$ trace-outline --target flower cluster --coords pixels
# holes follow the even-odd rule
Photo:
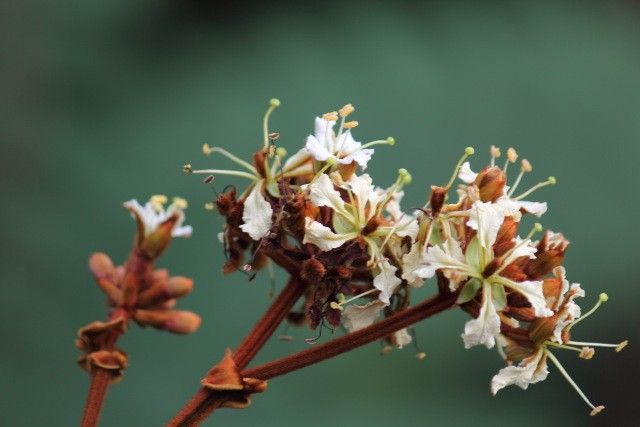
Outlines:
[[[196,331],[200,324],[200,318],[197,314],[187,311],[173,309],[178,298],[190,293],[193,288],[193,281],[187,277],[177,276],[171,277],[166,269],[154,269],[154,262],[167,247],[174,237],[188,237],[192,231],[190,226],[183,226],[186,203],[183,199],[175,198],[172,204],[165,210],[164,206],[167,202],[167,197],[160,195],[155,195],[143,207],[135,199],[124,203],[124,207],[130,211],[137,224],[136,235],[131,253],[126,263],[117,267],[105,253],[94,253],[89,260],[89,267],[98,285],[107,297],[110,313],[108,321],[95,321],[79,330],[76,346],[84,352],[78,363],[90,373],[96,368],[112,371],[112,380],[119,380],[128,364],[128,359],[123,351],[115,347],[115,343],[119,336],[125,333],[130,319],[142,326],[149,326],[174,333],[187,334]]]
[[[375,324],[378,319],[406,310],[411,304],[411,290],[437,277],[438,292],[457,295],[457,304],[472,317],[463,328],[462,339],[466,349],[475,346],[497,347],[508,365],[493,378],[491,388],[493,393],[512,383],[523,388],[547,377],[546,363],[549,359],[579,392],[596,415],[603,407],[593,405],[573,382],[552,353],[551,349],[571,349],[587,360],[594,354],[593,346],[612,346],[619,350],[627,344],[599,344],[571,341],[570,329],[596,309],[582,315],[574,299],[585,295],[579,285],[567,282],[562,264],[569,241],[561,234],[546,230],[536,242],[533,237],[544,229],[537,222],[523,238],[517,232],[526,215],[540,217],[547,211],[547,203],[524,200],[539,188],[557,183],[553,176],[520,194],[516,193],[525,175],[533,170],[530,161],[521,160],[520,169],[513,183],[508,183],[508,168],[519,160],[516,150],[509,148],[503,168],[495,165],[501,150],[491,146],[491,163],[476,173],[466,160],[475,151],[468,146],[446,185],[431,187],[431,195],[423,207],[407,212],[400,207],[404,187],[411,182],[411,174],[402,168],[394,184],[378,188],[364,171],[377,145],[395,145],[393,137],[361,144],[351,135],[358,122],[349,119],[356,109],[350,104],[316,118],[313,134],[308,136],[304,147],[287,159],[285,148],[276,145],[281,135],[269,131],[268,119],[280,101],[272,100],[263,122],[264,144],[249,163],[219,147],[203,146],[205,155],[217,153],[240,166],[242,170],[218,169],[195,170],[188,163],[184,172],[206,174],[205,183],[212,183],[218,174],[245,177],[251,182],[241,194],[233,187],[222,192],[208,207],[216,210],[227,219],[220,237],[228,257],[224,272],[239,270],[252,274],[272,261],[303,280],[307,287],[303,309],[289,314],[290,322],[307,324],[314,328],[343,326],[349,333]],[[413,341],[409,330],[403,329],[386,338],[388,344],[401,348]],[[457,201],[449,202],[450,193],[457,193]],[[603,293],[598,304],[607,299]]]

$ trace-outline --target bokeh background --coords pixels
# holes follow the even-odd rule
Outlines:
[[[640,6],[634,2],[302,2],[298,4],[227,2],[204,5],[194,2],[112,0],[108,2],[2,2],[0,147],[2,207],[0,346],[0,424],[10,426],[65,426],[78,424],[89,379],[75,365],[74,335],[77,328],[106,314],[102,295],[90,278],[85,262],[91,251],[102,250],[123,261],[127,254],[134,225],[120,203],[158,193],[186,196],[191,202],[187,220],[197,230],[190,240],[176,242],[161,263],[174,273],[193,276],[198,287],[180,306],[198,311],[205,319],[198,334],[184,337],[133,327],[121,343],[132,359],[124,382],[111,388],[102,419],[104,426],[162,425],[192,393],[209,365],[220,358],[226,346],[235,346],[268,304],[269,281],[264,275],[249,283],[242,274],[221,277],[223,252],[215,237],[222,221],[201,207],[214,192],[180,170],[184,162],[210,167],[227,165],[223,159],[203,158],[199,148],[205,141],[247,156],[261,143],[260,119],[271,96],[283,100],[271,123],[292,153],[312,129],[313,117],[351,101],[357,108],[357,139],[365,141],[393,135],[399,144],[379,149],[368,169],[380,186],[391,182],[400,166],[413,172],[405,207],[422,204],[429,184],[443,184],[465,145],[477,147],[476,166],[486,162],[488,145],[514,146],[534,164],[528,185],[555,174],[560,185],[540,191],[533,199],[548,200],[551,208],[542,223],[567,235],[572,242],[566,264],[573,281],[581,282],[589,294],[582,304],[590,306],[603,289],[612,297],[604,309],[574,332],[576,338],[615,341],[628,337],[632,344],[621,354],[602,351],[588,363],[567,352],[558,355],[589,397],[608,408],[596,419],[558,373],[525,391],[513,387],[492,398],[488,380],[502,365],[496,352],[478,348],[465,352],[459,337],[466,316],[454,311],[423,323],[415,329],[428,359],[418,362],[411,347],[381,358],[377,344],[270,382],[269,392],[256,396],[250,410],[217,412],[214,421],[224,426],[305,426],[542,425],[555,426],[636,425],[639,416],[638,287],[638,161],[640,154]],[[302,339],[315,335],[308,329],[291,329],[295,342],[271,342],[255,361],[263,362],[306,346]],[[217,189],[242,181],[219,179]]]

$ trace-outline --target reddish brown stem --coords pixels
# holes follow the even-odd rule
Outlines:
[[[456,294],[448,294],[446,295],[439,295],[423,302],[413,307],[393,315],[368,327],[335,339],[320,345],[244,371],[241,376],[265,380],[277,377],[336,356],[385,337],[401,329],[409,326],[454,306],[456,301]]]
[[[91,381],[81,425],[83,427],[91,427],[97,425],[109,383],[113,374],[108,370],[97,367],[91,376]]]
[[[234,361],[239,369],[244,369],[257,353],[261,349],[290,311],[295,303],[302,295],[305,289],[305,283],[291,276],[287,284],[262,317],[240,344],[233,355]],[[222,404],[224,396],[219,393],[215,393],[203,386],[168,424],[169,427],[188,425],[198,425],[214,410]]]

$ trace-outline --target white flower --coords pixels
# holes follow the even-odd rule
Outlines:
[[[349,332],[353,332],[371,325],[375,322],[384,306],[384,304],[379,300],[374,300],[364,305],[348,305],[344,310],[342,314],[342,320],[345,327]]]
[[[518,212],[522,210],[535,216],[540,217],[547,211],[547,202],[537,202],[518,200],[516,198],[512,198],[510,190],[508,186],[504,186],[504,194],[494,203],[501,206],[508,212]],[[479,174],[472,171],[469,162],[465,162],[461,167],[458,174],[458,178],[467,184],[473,184]],[[519,215],[515,216],[511,214],[517,222],[521,219]],[[520,182],[517,179],[516,184]]]
[[[308,135],[305,147],[307,151],[317,160],[323,162],[330,158],[334,159],[338,162],[344,164],[349,164],[355,161],[364,170],[367,164],[374,152],[374,149],[362,148],[362,144],[354,140],[350,130],[342,131],[339,135],[335,135],[333,128],[336,122],[317,117],[315,120],[315,128],[314,135]]]
[[[501,369],[492,379],[491,384],[491,391],[493,395],[503,388],[509,385],[516,385],[523,389],[527,389],[529,384],[533,384],[546,379],[549,372],[547,368],[545,350],[539,349],[535,354],[524,360],[517,366],[512,365]]]
[[[402,281],[395,275],[397,268],[389,263],[387,259],[380,260],[378,267],[380,272],[374,277],[373,286],[379,290],[380,290],[379,299],[381,301],[386,305],[390,305],[390,297],[398,286]]]
[[[167,201],[167,197],[162,195],[155,195],[143,206],[135,199],[129,200],[123,204],[131,213],[132,217],[138,221],[143,231],[141,237],[146,237],[153,233],[159,226],[175,216],[178,216],[172,228],[171,233],[171,237],[190,237],[193,230],[191,226],[182,226],[185,218],[184,211],[187,206],[186,200],[179,198],[174,198],[173,203],[168,206],[165,211],[164,205]]]
[[[242,218],[244,223],[239,227],[245,232],[254,240],[258,241],[264,237],[270,230],[272,226],[272,218],[273,210],[270,204],[262,194],[261,183],[257,183],[253,188],[245,200]]]
[[[437,270],[442,270],[445,276],[453,279],[450,285],[454,291],[465,278],[472,278],[466,284],[459,297],[460,304],[474,298],[477,292],[481,292],[482,301],[479,316],[467,322],[462,337],[466,348],[482,344],[489,348],[495,346],[495,337],[500,331],[500,320],[497,312],[503,309],[506,302],[505,288],[518,292],[527,298],[537,316],[542,317],[550,316],[554,313],[547,308],[541,281],[527,281],[517,282],[500,275],[501,270],[522,256],[535,258],[536,249],[530,240],[515,239],[515,245],[503,258],[500,267],[488,277],[484,277],[485,268],[494,260],[493,245],[496,240],[498,232],[507,212],[504,207],[494,204],[477,201],[468,212],[469,218],[467,225],[477,230],[477,234],[468,244],[464,254],[458,242],[450,237],[440,245],[429,247],[419,267],[414,267],[413,275],[423,278],[431,278]],[[408,261],[416,262],[409,257]]]
[[[418,287],[422,285],[425,277],[429,276],[429,272],[423,270],[426,268],[431,270],[431,266],[425,266],[424,261],[424,251],[421,244],[417,243],[411,246],[411,250],[402,257],[402,279],[406,280],[409,285],[414,287]]]

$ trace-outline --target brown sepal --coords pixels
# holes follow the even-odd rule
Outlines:
[[[228,399],[221,406],[237,409],[242,409],[248,407],[251,402],[250,395],[254,393],[259,393],[264,392],[267,388],[267,382],[265,381],[253,378],[242,378],[238,368],[233,358],[231,349],[227,349],[222,360],[210,370],[205,378],[201,380],[202,386],[215,391],[233,392],[227,395]]]
[[[86,372],[91,373],[94,369],[98,368],[111,371],[112,376],[109,383],[115,383],[120,381],[123,376],[123,372],[128,366],[128,358],[125,353],[118,349],[113,350],[98,350],[82,356],[78,359],[78,363]]]
[[[88,353],[101,349],[107,344],[106,342],[110,335],[111,334],[124,334],[127,326],[125,319],[121,317],[108,322],[94,321],[78,330],[78,338],[76,341],[76,347]]]

